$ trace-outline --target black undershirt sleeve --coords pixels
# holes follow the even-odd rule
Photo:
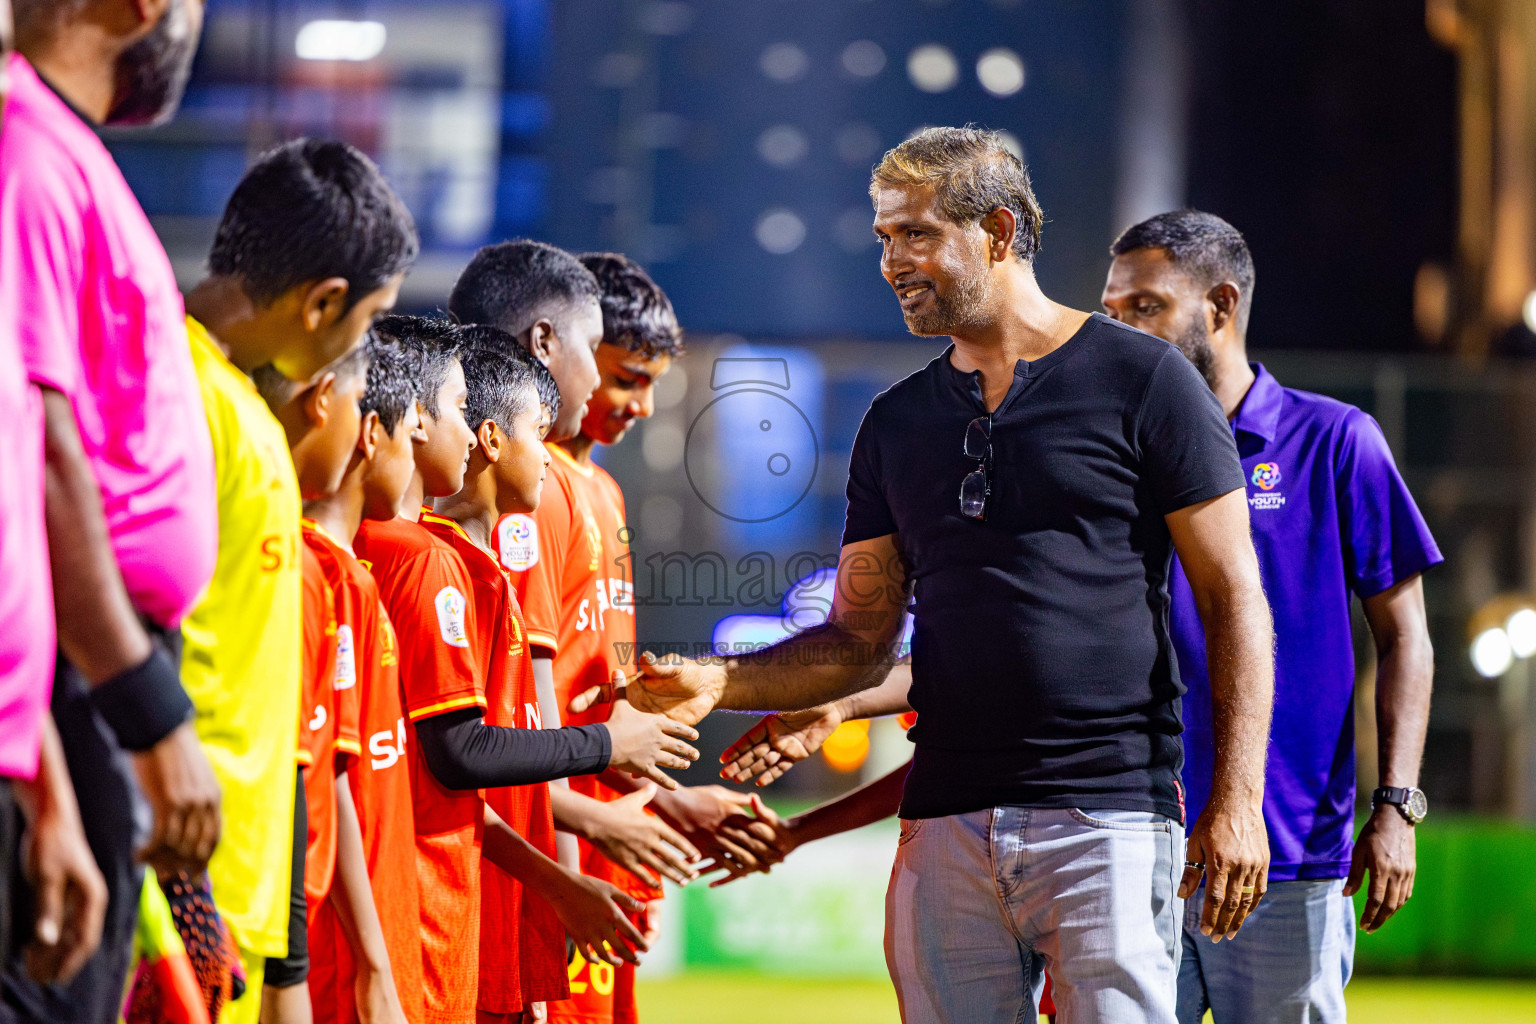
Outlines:
[[[415,723],[417,738],[431,774],[447,789],[464,790],[534,784],[577,775],[594,774],[607,768],[612,751],[608,729],[601,724],[545,730],[511,728],[485,725],[481,710],[468,708],[426,718]]]

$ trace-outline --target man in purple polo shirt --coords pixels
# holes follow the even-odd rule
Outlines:
[[[1324,397],[1283,387],[1260,364],[1247,362],[1245,338],[1254,281],[1252,258],[1239,231],[1213,215],[1187,210],[1157,216],[1125,231],[1110,249],[1115,257],[1101,301],[1112,317],[1175,343],[1202,373],[1231,421],[1246,478],[1253,536],[1275,622],[1276,653],[1274,713],[1264,793],[1264,814],[1272,855],[1268,893],[1234,940],[1218,945],[1200,939],[1195,899],[1187,904],[1179,982],[1180,1024],[1198,1024],[1209,1007],[1215,1022],[1345,1021],[1344,987],[1351,973],[1356,928],[1349,899],[1369,872],[1369,898],[1359,926],[1373,932],[1412,894],[1415,863],[1413,827],[1428,808],[1416,785],[1427,726],[1433,666],[1421,585],[1422,572],[1443,560],[1374,420],[1359,409]],[[1188,583],[1176,560],[1170,579],[1172,633],[1184,686],[1185,781],[1190,819],[1198,818],[1210,793],[1213,758],[1212,709],[1203,629]],[[1351,843],[1356,795],[1353,701],[1355,678],[1350,607],[1352,594],[1360,598],[1378,650],[1377,707],[1381,787],[1372,796],[1373,811],[1357,842]],[[1194,890],[1193,868],[1186,868],[1185,890]]]

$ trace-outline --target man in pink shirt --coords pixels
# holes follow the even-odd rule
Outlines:
[[[92,956],[99,942],[106,901],[105,884],[88,847],[58,735],[46,716],[54,663],[52,599],[43,513],[43,428],[41,396],[24,374],[11,303],[0,296],[0,410],[0,478],[11,484],[0,493],[0,963],[6,962],[12,934],[26,937],[28,972],[39,981],[68,980]],[[12,47],[10,0],[0,0],[0,118],[9,82],[4,66]],[[34,895],[26,924],[11,931],[16,868],[20,867]],[[24,851],[18,851],[19,808],[29,837]]]
[[[36,775],[44,715],[53,671],[54,643],[52,601],[43,518],[43,437],[41,396],[22,370],[22,359],[10,302],[0,301],[0,407],[8,411],[0,420],[0,479],[7,483],[0,497],[0,654],[0,800],[10,799],[10,780],[30,780]],[[0,0],[0,53],[8,53],[10,33],[9,0]],[[7,81],[0,70],[0,112],[3,108]]]
[[[143,858],[160,868],[201,870],[218,838],[218,787],[189,722],[193,709],[180,685],[176,626],[211,576],[217,540],[212,457],[172,268],[150,225],[92,125],[156,123],[175,111],[202,25],[202,0],[15,0],[17,54],[9,59],[10,91],[0,149],[0,299],[12,309],[27,376],[41,389],[46,461],[46,523],[59,645],[52,708],[73,774],[92,851],[108,883],[109,901],[101,949],[68,986],[36,986],[13,958],[6,970],[4,1000],[26,1020],[105,1023],[116,1020],[131,944]],[[147,843],[133,813],[143,794],[154,814]]]
[[[54,646],[52,596],[43,523],[42,428],[41,396],[23,373],[16,325],[8,314],[11,303],[0,303],[0,407],[8,411],[0,420],[0,479],[7,482],[0,499],[0,596],[0,779],[31,779],[36,772],[43,718],[53,669]],[[10,51],[10,0],[0,0],[0,55]],[[3,113],[8,78],[0,67],[0,119]]]

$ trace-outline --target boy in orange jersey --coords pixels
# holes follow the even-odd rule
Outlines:
[[[493,826],[487,855],[507,867],[540,859],[480,799],[481,788],[528,784],[609,766],[650,775],[674,786],[656,767],[684,765],[698,753],[677,739],[697,736],[663,717],[617,706],[608,726],[546,731],[487,725],[482,668],[491,652],[470,601],[475,583],[456,550],[418,524],[421,497],[457,494],[476,438],[462,416],[468,397],[456,328],[443,322],[413,317],[389,317],[377,329],[417,352],[417,381],[425,439],[416,452],[416,469],[401,517],[386,523],[365,522],[357,537],[358,554],[370,563],[402,642],[401,687],[408,719],[421,891],[426,1016],[427,1022],[473,1022],[478,988],[478,958],[464,954],[479,947],[481,886],[480,857],[485,824]],[[552,887],[560,877],[570,882],[566,927],[596,955],[612,957],[628,943],[644,949],[639,935],[624,919],[612,889],[545,863],[539,882]]]
[[[493,657],[487,667],[488,723],[540,729],[538,701],[521,612],[491,548],[491,534],[499,515],[536,509],[549,456],[540,441],[559,409],[559,392],[549,371],[493,326],[463,328],[463,338],[472,346],[463,357],[470,394],[466,420],[476,428],[478,442],[461,492],[437,501],[438,514],[424,514],[423,522],[459,551],[475,580],[472,602]],[[557,867],[548,785],[540,784],[488,790],[489,807],[526,843],[493,844],[488,833],[483,884],[479,1021],[489,1024],[518,1019],[542,1019],[542,1002],[567,996],[565,931],[588,957],[602,957],[609,967],[620,958],[635,959],[623,944],[606,951],[590,932],[591,923],[571,896],[596,890],[610,899],[617,891],[606,884]],[[609,918],[597,922],[637,941],[641,937],[621,911],[638,907],[623,898],[600,905]],[[671,743],[672,765],[686,765],[687,744],[678,738]],[[524,883],[544,898],[525,893]]]
[[[450,311],[463,322],[497,326],[546,366],[558,385],[562,407],[546,438],[547,443],[576,437],[599,374],[593,356],[603,337],[603,312],[597,279],[569,253],[539,241],[515,240],[481,248],[460,276],[449,299]],[[562,780],[550,788],[557,827],[574,834],[559,836],[561,863],[574,868],[583,862],[578,836],[611,860],[652,878],[651,871],[683,884],[697,875],[690,865],[701,856],[694,846],[644,807],[652,791],[639,791],[609,804],[575,792]],[[544,727],[559,727],[561,712],[553,676],[559,608],[567,599],[573,614],[591,586],[586,578],[567,593],[548,588],[537,612],[523,599],[524,613],[543,621],[531,623],[530,639]],[[502,517],[495,540],[505,566],[514,572],[514,581],[536,561],[541,542],[536,530],[547,514],[542,508],[536,517],[523,514]],[[560,487],[546,488],[544,503],[555,502],[550,517],[557,525],[571,523],[571,506]],[[551,472],[557,481],[562,471],[557,462]]]
[[[362,419],[343,479],[331,497],[305,503],[304,541],[334,593],[338,637],[350,644],[363,752],[336,785],[338,841],[335,876],[328,900],[311,909],[310,944],[313,958],[309,988],[316,1024],[420,1024],[424,1019],[420,903],[416,863],[414,814],[407,768],[396,639],[372,574],[353,554],[351,542],[364,518],[385,521],[396,517],[414,473],[413,438],[419,434],[413,360],[401,346],[374,336],[367,344],[368,370],[361,404]]]
[[[308,928],[331,891],[338,851],[337,781],[360,752],[355,666],[350,631],[341,630],[336,619],[334,592],[313,552],[303,545],[299,550],[303,577],[303,648],[298,756],[305,799],[295,801],[293,875],[287,956],[267,961],[261,1018],[272,1024],[302,1024],[312,1019],[307,978],[310,965]],[[339,487],[358,437],[367,358],[361,345],[326,369],[308,386],[290,381],[270,365],[255,368],[251,378],[284,429],[302,498],[309,500],[329,496]]]
[[[592,445],[617,443],[635,420],[651,415],[652,386],[682,350],[680,329],[666,296],[637,265],[618,255],[600,255],[581,260],[597,285],[602,337],[595,356],[601,379],[578,425],[548,446],[553,460],[545,499],[536,513],[503,518],[497,532],[502,562],[509,569],[528,618],[530,640],[541,655],[552,656],[557,705],[562,709],[571,696],[630,668],[619,652],[634,649],[635,632],[627,531],[622,494],[612,477],[590,460]],[[755,866],[765,844],[724,821],[747,806],[747,799],[715,785],[658,793],[650,804],[664,820],[656,823],[676,849]],[[549,1007],[551,1024],[622,1024],[636,1019],[632,966],[571,965],[572,998]],[[553,316],[561,301],[559,283],[570,278],[552,261],[535,261],[514,285],[465,272],[454,297],[497,306],[514,322],[541,312]],[[585,842],[581,850],[582,871],[616,885],[644,904],[660,898],[659,880],[652,872],[671,874],[667,859],[614,857],[611,847]],[[611,807],[646,797],[635,793],[635,781],[608,771],[601,776],[572,779],[572,793],[554,791],[557,821],[581,834],[593,800]],[[529,280],[542,271],[552,282],[540,297]],[[600,708],[571,721],[602,722],[607,712]]]

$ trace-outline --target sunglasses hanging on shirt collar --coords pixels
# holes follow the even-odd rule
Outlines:
[[[960,490],[960,512],[966,517],[980,520],[985,518],[986,504],[990,494],[990,468],[992,461],[992,453],[990,437],[991,425],[991,415],[976,417],[968,424],[964,439],[963,452],[966,457],[980,460],[980,464],[963,479]]]

